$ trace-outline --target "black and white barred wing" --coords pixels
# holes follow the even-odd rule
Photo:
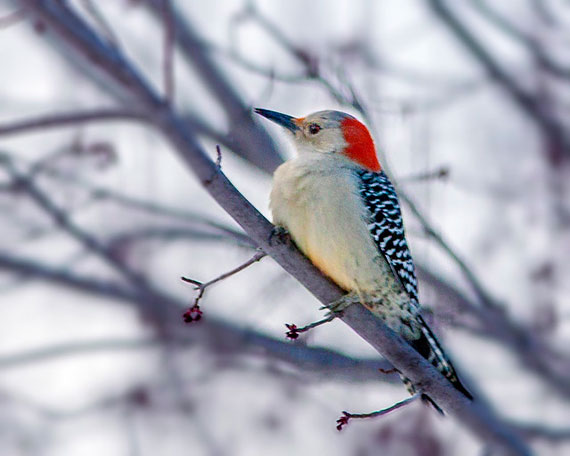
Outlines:
[[[358,173],[360,178],[360,194],[369,212],[370,220],[368,227],[372,237],[379,249],[407,292],[413,305],[419,306],[417,283],[414,264],[407,243],[398,198],[394,188],[386,175],[382,172],[378,173],[362,171]],[[415,321],[421,332],[417,339],[408,341],[417,351],[433,365],[461,392],[472,400],[472,395],[461,383],[452,364],[434,335],[421,316],[417,314]],[[404,380],[410,391],[415,389],[408,380]],[[434,403],[435,408],[440,408]]]
[[[384,172],[379,173],[364,171],[357,172],[360,178],[360,194],[370,214],[369,231],[379,250],[385,258],[409,295],[414,304],[419,303],[415,268],[406,239],[398,197],[392,184]]]

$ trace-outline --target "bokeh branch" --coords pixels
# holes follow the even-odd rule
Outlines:
[[[170,107],[163,104],[160,98],[118,50],[111,49],[100,40],[90,27],[65,4],[53,1],[25,0],[25,5],[41,20],[54,36],[124,89],[145,111],[159,130],[172,144],[185,163],[210,194],[234,219],[261,248],[305,286],[324,304],[334,301],[342,295],[341,291],[320,274],[300,252],[288,245],[272,245],[269,241],[272,225],[244,198],[204,152],[184,123]],[[416,383],[442,407],[456,417],[475,434],[505,454],[529,454],[529,451],[519,438],[481,401],[470,402],[450,385],[433,367],[380,321],[372,316],[364,307],[354,305],[347,309],[342,319],[390,361],[398,369]]]
[[[403,185],[397,185],[401,200],[407,205],[427,236],[459,269],[477,297],[477,302],[473,302],[462,293],[425,268],[420,268],[420,275],[443,300],[436,307],[442,310],[451,303],[455,313],[469,315],[482,330],[479,335],[495,341],[507,347],[518,359],[520,363],[541,378],[557,392],[565,397],[570,397],[570,385],[564,373],[570,366],[570,358],[559,353],[546,341],[541,339],[531,327],[514,320],[508,309],[513,308],[495,298],[471,267],[435,227],[419,205],[414,200]],[[371,120],[369,107],[356,98],[354,90],[340,90],[328,79],[323,70],[325,63],[315,55],[305,59],[300,50],[301,46],[285,36],[282,30],[268,19],[256,7],[250,6],[239,16],[256,22],[265,30],[268,35],[282,46],[305,68],[306,77],[319,83],[337,101],[358,111],[366,119]],[[533,115],[540,119],[546,113],[539,111],[538,98],[523,91],[477,41],[476,37],[467,31],[467,35],[471,37],[476,49],[480,48],[483,60],[494,69],[491,74],[499,73],[499,81],[505,84],[508,90],[514,89],[515,93],[534,105]],[[447,297],[460,295],[461,299],[452,299],[447,302]],[[405,180],[392,178],[398,184],[404,184]],[[458,329],[467,329],[467,326],[455,324]],[[384,168],[390,174],[393,174],[385,163]],[[562,125],[558,125],[556,131],[562,132]],[[461,21],[457,16],[451,16],[454,20]],[[436,0],[444,7],[443,1]],[[445,11],[451,13],[446,6]],[[329,73],[335,70],[329,68]]]
[[[290,344],[281,339],[276,339],[249,328],[243,328],[210,315],[191,331],[180,324],[180,315],[186,303],[171,297],[161,296],[160,303],[168,317],[167,323],[172,334],[167,340],[162,337],[127,342],[119,341],[67,344],[8,355],[0,357],[0,369],[13,367],[31,362],[86,352],[107,350],[111,347],[140,348],[162,344],[181,344],[185,346],[217,347],[212,353],[217,353],[221,356],[229,356],[242,353],[257,356],[266,355],[275,360],[285,362],[302,371],[313,374],[317,377],[346,378],[356,381],[397,381],[397,375],[378,375],[378,369],[390,369],[391,365],[384,360],[372,359],[360,359],[347,356],[333,350],[317,347],[309,347],[303,344]],[[125,285],[117,282],[82,275],[5,252],[0,251],[0,270],[34,280],[38,280],[102,298],[110,298],[118,304],[123,303],[137,307],[142,305],[139,296]]]
[[[528,91],[503,68],[483,43],[452,8],[447,0],[427,0],[434,13],[442,22],[458,39],[485,70],[497,83],[503,90],[529,117],[534,122],[551,144],[549,150],[555,155],[570,155],[570,138],[564,126],[549,112],[545,109],[539,93],[532,93]]]

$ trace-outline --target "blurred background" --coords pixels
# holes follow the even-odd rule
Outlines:
[[[181,316],[198,294],[181,276],[207,282],[245,262],[255,254],[250,241],[204,190],[161,133],[143,120],[128,95],[61,39],[40,13],[47,4],[63,4],[95,30],[107,49],[119,49],[141,76],[173,106],[214,159],[220,144],[223,171],[258,209],[267,215],[272,170],[293,153],[280,128],[252,116],[251,107],[262,107],[300,116],[322,109],[340,109],[365,121],[373,132],[383,166],[391,174],[403,201],[408,238],[419,272],[421,296],[427,318],[464,375],[540,455],[570,454],[570,5],[567,0],[525,0],[502,2],[486,0],[314,1],[310,2],[138,0],[0,1],[0,407],[0,455],[7,455],[339,455],[477,455],[490,453],[453,418],[442,418],[419,402],[375,420],[353,421],[339,434],[334,425],[342,410],[366,412],[388,406],[408,396],[398,378],[377,372],[385,364],[373,349],[341,322],[335,321],[288,342],[284,323],[306,324],[321,317],[317,300],[268,258],[207,289],[201,302],[203,320],[185,326]]]

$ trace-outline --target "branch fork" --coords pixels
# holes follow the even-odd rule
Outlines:
[[[206,289],[212,285],[230,277],[236,274],[257,262],[267,255],[266,253],[258,249],[254,256],[239,266],[207,282],[203,282],[187,277],[180,277],[184,282],[189,283],[195,286],[194,290],[198,290],[198,294],[194,301],[193,306],[189,307],[183,314],[183,318],[186,323],[201,320],[203,313],[199,306],[199,302],[203,296]]]
[[[340,432],[346,424],[347,425],[350,419],[364,419],[373,418],[379,416],[385,415],[395,410],[403,407],[415,401],[419,398],[421,398],[422,392],[418,390],[415,394],[410,397],[396,403],[386,408],[376,411],[368,413],[360,414],[355,414],[344,411],[342,413],[343,415],[336,421],[337,423],[336,429]]]

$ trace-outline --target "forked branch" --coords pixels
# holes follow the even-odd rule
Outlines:
[[[265,252],[258,250],[253,257],[237,267],[207,282],[201,282],[197,280],[185,277],[180,278],[185,282],[195,285],[195,290],[198,290],[198,294],[194,301],[193,306],[188,309],[183,315],[184,321],[188,323],[200,320],[203,313],[199,306],[199,302],[203,296],[207,288],[214,284],[232,276],[240,272],[268,255]]]

